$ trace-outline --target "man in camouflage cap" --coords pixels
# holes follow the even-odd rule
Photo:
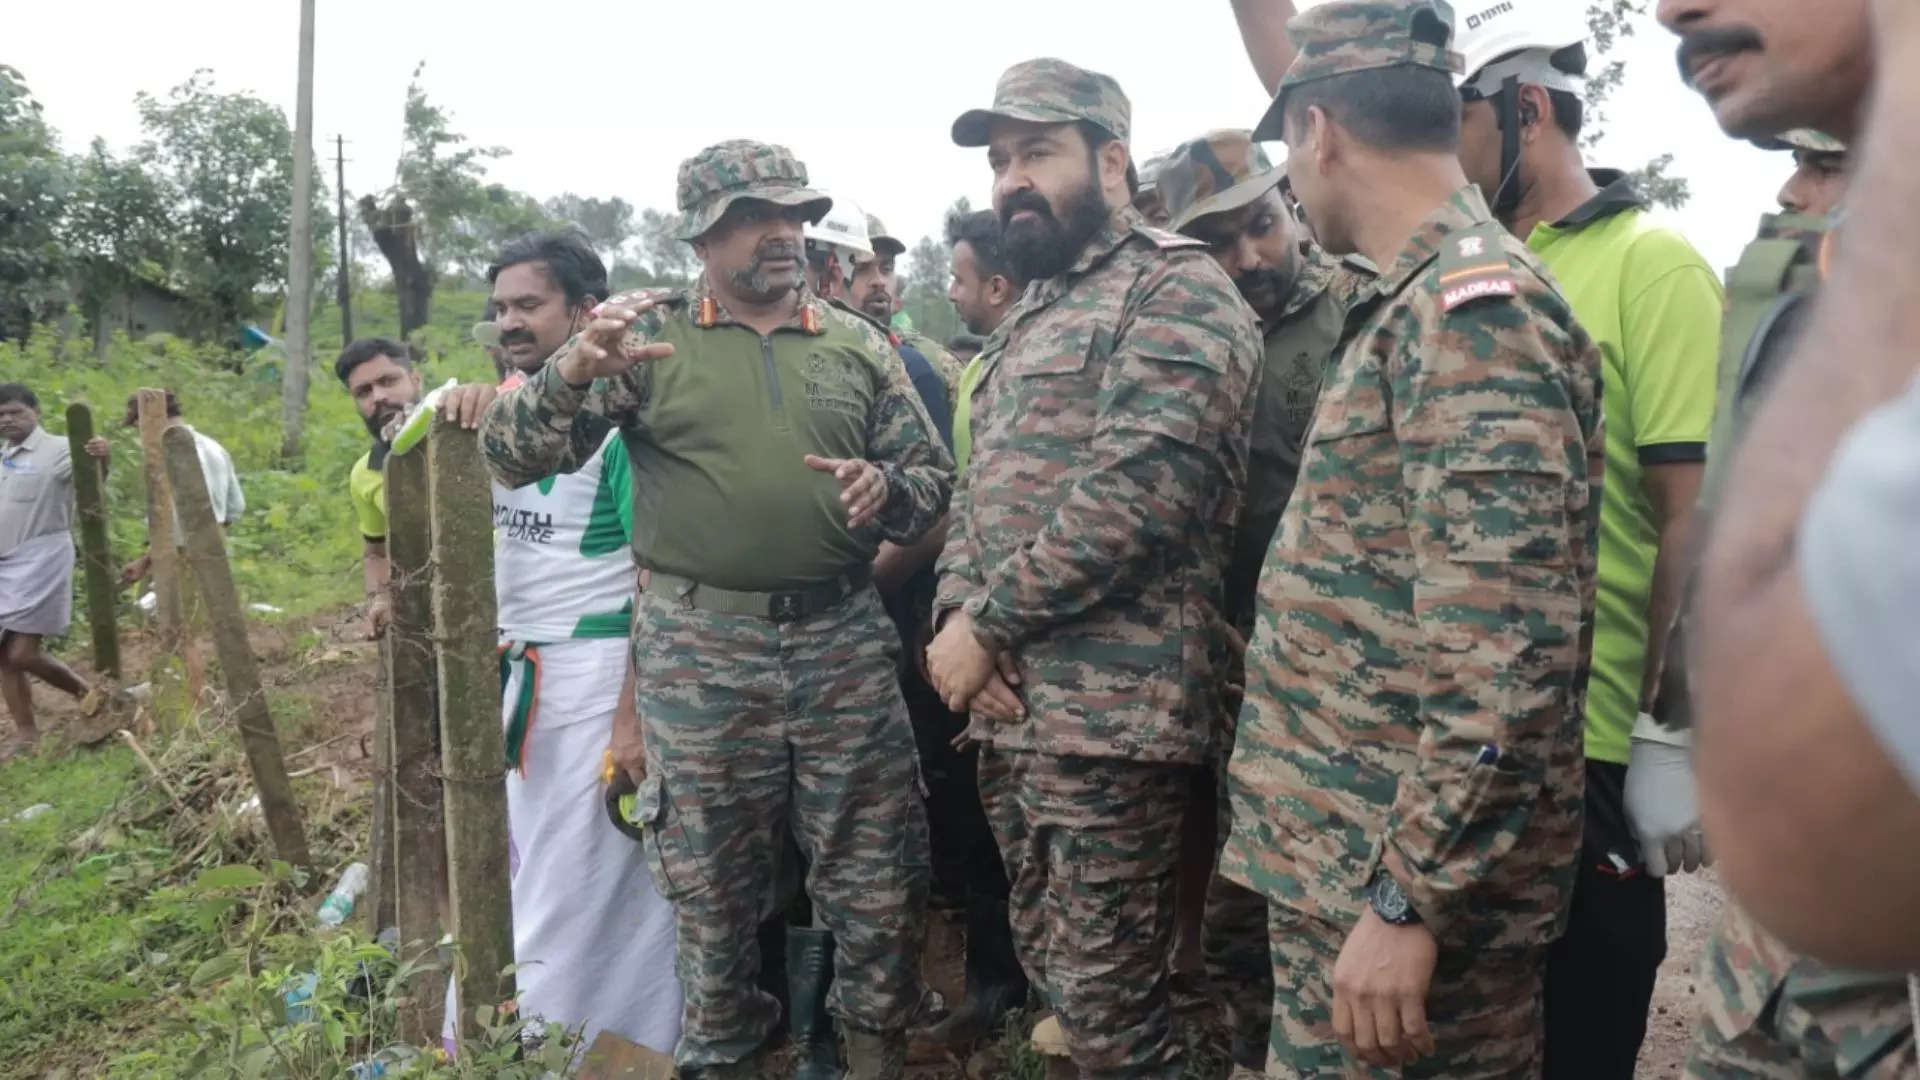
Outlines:
[[[1838,208],[1845,194],[1849,178],[1849,159],[1847,146],[1835,138],[1810,129],[1796,129],[1771,138],[1755,139],[1755,145],[1763,149],[1791,151],[1795,169],[1777,194],[1777,201],[1783,211],[1816,217],[1828,215]]]
[[[1127,99],[1113,79],[1051,58],[1016,64],[1000,78],[992,108],[964,113],[951,128],[957,145],[987,148],[1007,253],[1028,291],[987,343],[971,401],[972,455],[943,556],[929,673],[952,709],[972,711],[982,797],[1012,878],[1011,915],[1020,960],[1050,1002],[1083,1076],[1176,1078],[1182,1070],[1167,988],[1180,824],[1198,768],[1209,760],[1223,712],[1220,691],[1227,658],[1221,579],[1241,501],[1259,349],[1253,314],[1199,242],[1151,227],[1130,204]]]
[[[884,338],[862,319],[840,313],[802,290],[802,225],[827,210],[800,163],[782,147],[737,140],[708,148],[680,166],[679,204],[703,274],[688,293],[617,295],[526,384],[502,395],[486,414],[481,438],[493,475],[510,488],[577,467],[591,451],[588,416],[601,416],[620,432],[632,465],[635,560],[652,578],[635,611],[635,683],[648,769],[636,797],[655,883],[677,909],[679,968],[687,1005],[676,1060],[683,1078],[758,1076],[757,1053],[779,1019],[776,999],[756,987],[755,929],[769,903],[776,846],[789,819],[812,861],[808,887],[819,921],[834,934],[832,1008],[846,1039],[848,1076],[864,1080],[901,1075],[907,1029],[923,1011],[919,959],[927,885],[927,829],[915,786],[913,738],[894,676],[898,642],[869,580],[879,542],[914,543],[945,510],[952,463]]]
[[[1264,352],[1251,437],[1245,502],[1226,573],[1226,615],[1241,649],[1251,633],[1259,574],[1282,511],[1290,497],[1324,373],[1337,356],[1348,309],[1373,276],[1355,260],[1334,260],[1308,239],[1278,187],[1285,177],[1244,129],[1216,131],[1181,144],[1166,159],[1158,177],[1160,193],[1175,229],[1204,242],[1261,320]],[[1205,897],[1204,944],[1209,982],[1227,1007],[1235,1064],[1257,1073],[1265,1063],[1273,997],[1265,899],[1259,894],[1215,874]],[[1230,729],[1215,751],[1217,842],[1197,854],[1211,870],[1226,833],[1224,786],[1233,737]],[[1238,661],[1228,683],[1245,685]]]
[[[1142,214],[1150,224],[1162,228],[1169,227],[1170,215],[1158,189],[1158,182],[1161,170],[1166,163],[1168,155],[1158,154],[1149,159],[1137,169],[1137,186],[1132,200],[1134,208]]]
[[[1337,0],[1297,16],[1288,27],[1299,53],[1254,137],[1284,136],[1290,185],[1328,252],[1363,252],[1382,275],[1349,317],[1354,333],[1323,387],[1288,504],[1259,580],[1259,606],[1229,779],[1232,826],[1223,872],[1268,897],[1276,995],[1269,1076],[1353,1075],[1359,1063],[1411,1077],[1537,1076],[1542,1042],[1542,976],[1548,944],[1564,929],[1581,831],[1582,703],[1592,631],[1603,452],[1598,351],[1538,263],[1499,224],[1460,167],[1450,9],[1434,0]]]

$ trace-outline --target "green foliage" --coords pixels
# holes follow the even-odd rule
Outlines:
[[[632,204],[619,197],[604,199],[585,197],[569,192],[547,200],[543,205],[544,214],[553,221],[568,223],[581,230],[596,250],[610,265],[618,260],[627,245],[636,235],[639,227],[634,218],[635,210]]]
[[[369,437],[352,404],[331,373],[331,361],[339,346],[337,325],[321,319],[316,325],[315,365],[305,443],[305,469],[294,473],[279,466],[279,351],[271,348],[249,356],[158,334],[137,343],[116,335],[103,365],[84,360],[75,346],[41,333],[23,345],[0,344],[0,381],[25,381],[41,399],[43,425],[59,434],[68,402],[85,399],[93,408],[96,429],[116,447],[107,479],[110,542],[117,561],[131,561],[146,545],[145,492],[136,432],[119,426],[127,398],[144,385],[170,387],[178,394],[185,420],[229,449],[238,469],[247,507],[227,534],[228,555],[243,603],[266,603],[294,615],[356,603],[361,595],[360,561],[363,547],[346,495],[346,479],[353,462],[368,449]],[[453,293],[443,306],[450,322],[425,327],[419,336],[427,352],[422,378],[431,386],[455,376],[464,380],[491,379],[491,364],[467,336],[485,297]],[[392,332],[391,296],[363,298],[363,332]],[[85,611],[83,594],[75,610]]]
[[[147,138],[135,151],[135,160],[167,191],[172,203],[176,279],[212,309],[218,327],[229,327],[254,315],[257,289],[283,287],[288,248],[293,166],[292,132],[281,110],[248,93],[217,93],[210,72],[201,69],[162,98],[143,92],[135,100]],[[323,248],[332,226],[320,185],[316,184],[314,229],[317,248]]]
[[[0,341],[25,337],[32,323],[57,313],[67,261],[58,232],[61,208],[72,184],[69,169],[58,152],[52,130],[43,122],[41,104],[33,98],[18,70],[0,64]]]
[[[106,300],[129,287],[137,279],[166,282],[174,257],[173,197],[167,185],[136,160],[115,158],[101,139],[95,138],[87,154],[72,160],[74,187],[64,228],[64,240],[74,263],[80,305],[90,319],[100,318]]]
[[[904,298],[904,309],[918,331],[943,344],[963,329],[947,295],[950,282],[950,250],[944,242],[944,236],[923,236],[910,251]],[[964,216],[972,212],[969,200],[962,196],[949,210],[949,216]]]
[[[1590,51],[1593,59],[1605,62],[1590,65],[1584,99],[1586,109],[1580,144],[1582,149],[1590,151],[1601,141],[1606,120],[1605,102],[1625,79],[1625,61],[1604,59],[1620,40],[1634,35],[1634,20],[1645,16],[1649,0],[1591,0],[1587,10]],[[1680,209],[1690,200],[1690,189],[1686,179],[1667,175],[1674,159],[1672,154],[1663,154],[1630,172],[1641,189],[1655,204],[1671,209]]]
[[[331,1080],[370,1060],[384,1067],[386,1076],[437,1080],[472,1077],[530,1080],[566,1074],[578,1050],[577,1032],[520,1020],[512,1002],[474,1007],[466,1021],[470,1036],[456,1059],[439,1050],[404,1046],[398,1042],[399,1014],[407,994],[426,983],[444,983],[447,968],[437,947],[417,943],[404,960],[349,929],[317,936],[304,916],[287,930],[271,930],[277,900],[291,881],[283,865],[268,876],[248,865],[226,865],[203,874],[177,903],[221,921],[239,908],[249,912],[229,948],[196,965],[186,988],[197,992],[175,1016],[167,1019],[146,1046],[111,1060],[106,1076],[145,1077],[156,1073]]]

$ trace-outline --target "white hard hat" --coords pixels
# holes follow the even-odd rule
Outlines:
[[[1456,9],[1456,31],[1453,47],[1464,58],[1463,74],[1456,79],[1457,85],[1472,88],[1487,97],[1499,92],[1506,78],[1514,77],[1523,83],[1578,94],[1584,87],[1584,73],[1561,70],[1550,61],[1553,53],[1584,42],[1588,33],[1584,17],[1585,5],[1557,0],[1469,0],[1469,5]]]
[[[827,214],[816,223],[806,225],[802,233],[807,241],[831,246],[862,255],[872,256],[873,248],[868,234],[867,215],[850,200],[835,198]]]

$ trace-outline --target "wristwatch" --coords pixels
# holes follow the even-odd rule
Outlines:
[[[1413,908],[1397,880],[1384,870],[1377,870],[1368,887],[1369,904],[1376,915],[1389,925],[1398,926],[1414,925],[1421,922],[1418,912]]]

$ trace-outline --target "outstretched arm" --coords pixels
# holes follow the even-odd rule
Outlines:
[[[1270,98],[1276,93],[1281,79],[1293,60],[1296,51],[1286,32],[1286,24],[1296,14],[1294,0],[1230,0],[1245,48],[1261,83]]]

